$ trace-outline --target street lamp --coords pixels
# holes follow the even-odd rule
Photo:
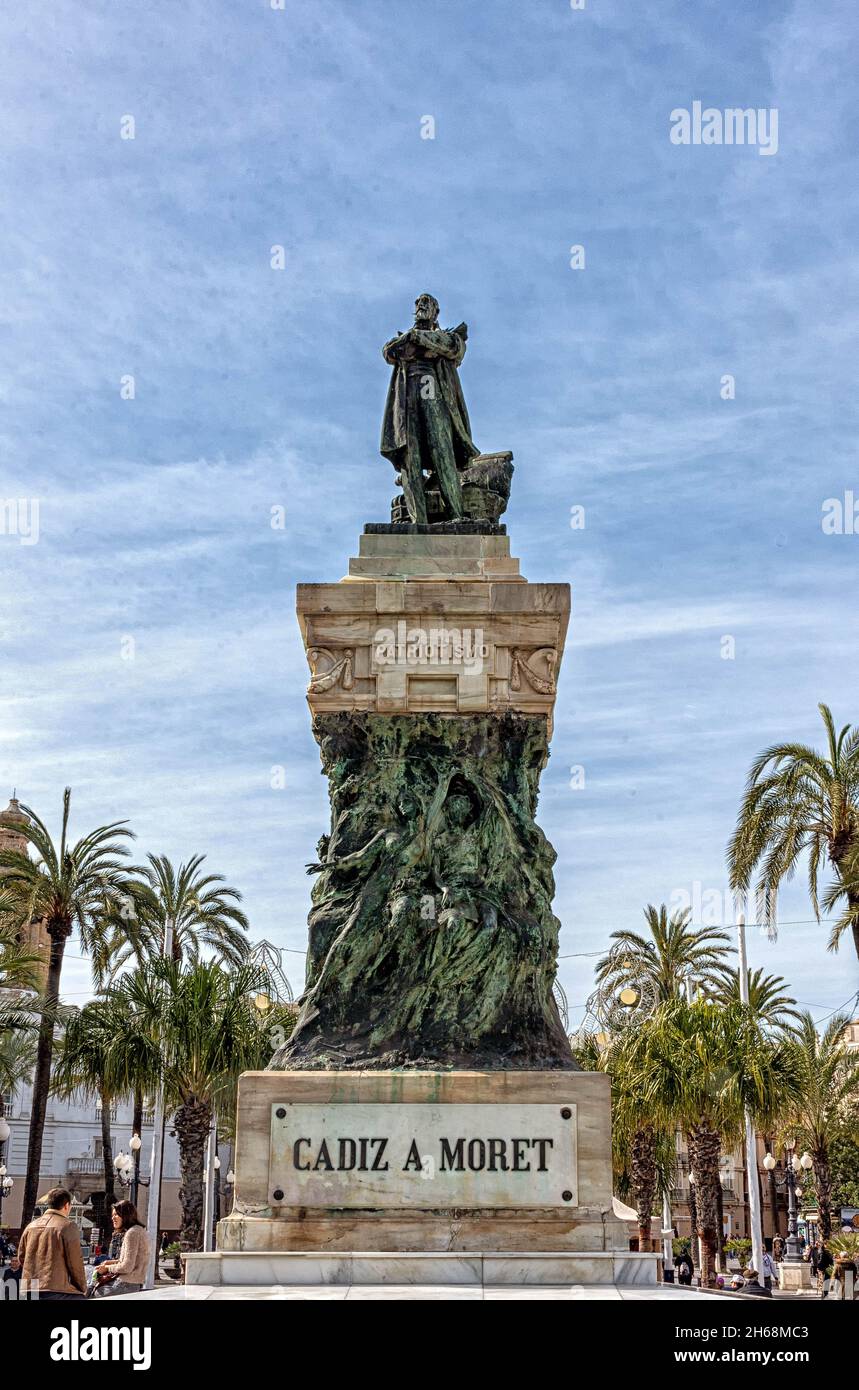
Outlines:
[[[798,1232],[798,1214],[796,1196],[796,1172],[802,1165],[795,1152],[796,1144],[795,1138],[785,1140],[786,1160],[786,1181],[788,1192],[788,1234],[785,1246],[786,1262],[799,1263],[802,1257],[802,1247]]]
[[[11,1129],[4,1115],[0,1114],[0,1177],[5,1178],[6,1172],[4,1151],[11,1134]],[[0,1212],[2,1209],[2,1196],[0,1196]]]
[[[129,1142],[129,1146],[133,1156],[133,1176],[131,1184],[130,1199],[136,1208],[138,1199],[140,1182],[140,1162],[142,1143],[140,1135],[134,1131]]]
[[[798,1234],[798,1200],[802,1194],[802,1188],[798,1184],[797,1175],[814,1164],[809,1155],[804,1155],[800,1160],[794,1151],[796,1146],[795,1138],[785,1141],[785,1161],[783,1171],[774,1171],[780,1168],[772,1153],[767,1153],[763,1160],[763,1166],[768,1174],[775,1173],[775,1183],[777,1191],[783,1192],[787,1189],[788,1203],[788,1233],[785,1245],[785,1261],[795,1263],[800,1262],[802,1257],[802,1242]]]
[[[2,1226],[2,1208],[4,1198],[8,1196],[14,1184],[13,1178],[7,1175],[5,1163],[0,1164],[0,1226]]]
[[[139,1154],[140,1140],[135,1134],[130,1143],[134,1156],[121,1151],[114,1160],[114,1167],[118,1181],[125,1187],[130,1188],[130,1199],[136,1207],[139,1187],[148,1185],[150,1179],[142,1179],[139,1174]],[[137,1145],[133,1142],[137,1138]]]

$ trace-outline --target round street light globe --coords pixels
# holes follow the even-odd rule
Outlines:
[[[127,1161],[127,1157],[123,1151],[120,1151],[114,1160],[114,1167],[118,1172],[125,1167]]]
[[[228,1185],[233,1185],[235,1181],[235,1175],[234,1170],[230,1169],[227,1174],[226,1180]]]
[[[810,1154],[806,1150],[803,1154],[800,1160],[801,1165],[806,1171],[811,1169],[813,1166],[813,1160]]]
[[[776,1166],[776,1161],[771,1153],[767,1153],[763,1161],[763,1165],[766,1170],[770,1172],[774,1170]]]
[[[802,1186],[796,1186],[795,1191],[795,1195],[797,1200],[801,1199],[803,1192]]]
[[[10,1137],[11,1129],[5,1117],[0,1117],[0,1144],[6,1143]]]
[[[213,1165],[215,1170],[220,1170],[221,1164],[219,1156],[215,1155]]]
[[[142,1147],[142,1141],[139,1135],[136,1133],[132,1135],[130,1142],[130,1149],[135,1153]]]

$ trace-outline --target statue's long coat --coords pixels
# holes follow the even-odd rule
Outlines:
[[[420,340],[428,349],[440,355],[430,357],[443,399],[449,411],[452,426],[455,456],[461,468],[481,452],[471,438],[470,424],[457,369],[465,354],[466,346],[465,338],[452,330],[422,330]],[[382,350],[386,360],[394,364],[384,412],[380,450],[381,454],[399,468],[401,456],[407,445],[406,418],[406,364],[387,356],[387,346]]]

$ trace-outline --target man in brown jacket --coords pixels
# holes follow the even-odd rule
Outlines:
[[[87,1285],[78,1229],[69,1218],[72,1198],[67,1189],[55,1188],[49,1191],[44,1199],[47,1209],[43,1215],[34,1219],[25,1229],[20,1239],[17,1254],[23,1265],[22,1287],[38,1291],[38,1299],[61,1300],[79,1300],[85,1298]]]

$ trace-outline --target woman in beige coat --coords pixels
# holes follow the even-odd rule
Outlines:
[[[114,1232],[123,1236],[118,1259],[106,1261],[99,1267],[98,1274],[101,1279],[108,1275],[113,1276],[108,1282],[100,1283],[94,1294],[96,1298],[139,1292],[145,1282],[148,1259],[149,1243],[145,1228],[140,1220],[135,1205],[129,1201],[121,1201],[114,1204],[112,1217]]]

